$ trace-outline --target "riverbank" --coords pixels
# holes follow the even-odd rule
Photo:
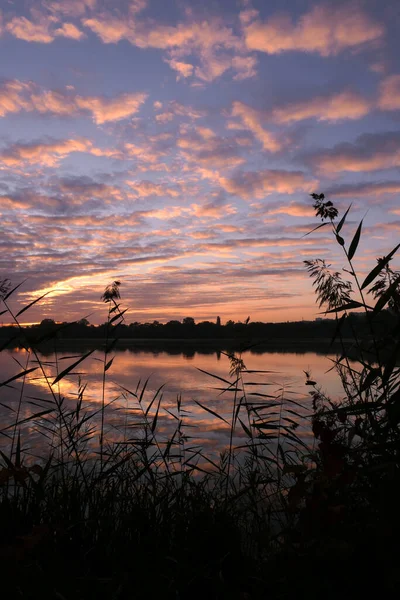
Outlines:
[[[114,347],[118,349],[127,349],[133,352],[138,351],[160,351],[165,350],[169,352],[194,351],[199,353],[232,352],[248,351],[252,353],[262,353],[266,351],[284,352],[295,351],[301,353],[312,351],[321,354],[335,353],[340,351],[340,345],[337,341],[332,344],[330,338],[310,338],[298,339],[272,338],[267,340],[263,338],[248,339],[228,338],[224,339],[212,338],[208,339],[200,338],[191,339],[185,338],[119,338]],[[81,349],[101,349],[104,345],[104,339],[96,338],[62,338],[39,342],[39,348],[45,350],[50,348],[53,352],[55,347],[60,350]],[[5,338],[0,338],[0,344],[5,347],[12,348],[23,346],[23,342],[17,338],[9,341]],[[342,342],[351,345],[351,339],[346,339]]]

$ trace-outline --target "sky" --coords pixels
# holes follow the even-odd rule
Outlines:
[[[16,308],[51,290],[51,294],[23,315],[26,323],[52,317],[57,322],[88,317],[93,324],[105,322],[106,308],[99,299],[107,283],[121,281],[121,306],[128,309],[126,322],[180,319],[190,315],[198,321],[217,319],[277,321],[315,319],[319,311],[303,261],[321,257],[339,269],[347,265],[327,226],[304,238],[304,234],[320,223],[314,215],[310,193],[323,191],[342,213],[353,204],[342,234],[348,244],[363,217],[363,234],[354,265],[362,277],[400,241],[400,5],[398,0],[331,1],[291,0],[0,0],[0,277],[22,285],[12,303]]]

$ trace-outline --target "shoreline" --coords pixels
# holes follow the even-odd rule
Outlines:
[[[292,351],[326,353],[335,354],[340,348],[340,343],[336,342],[332,343],[330,338],[313,338],[291,339],[279,338],[243,340],[235,338],[207,338],[135,338],[119,338],[115,346],[114,350],[149,351],[176,350],[180,351],[189,350],[193,352],[202,350],[212,352],[235,351],[249,351],[253,353],[274,352],[288,352]],[[47,351],[56,349],[60,350],[90,348],[103,349],[105,340],[97,338],[66,338],[62,339],[45,341],[38,344],[38,348]],[[11,340],[4,349],[13,349],[21,346],[18,340]],[[0,338],[0,344],[4,345],[7,341]],[[345,344],[351,343],[351,339],[344,339]]]

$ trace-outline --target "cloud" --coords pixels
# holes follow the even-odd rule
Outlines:
[[[17,38],[28,42],[32,42],[48,44],[53,42],[56,37],[64,37],[75,40],[80,40],[84,35],[75,24],[66,22],[60,25],[59,20],[56,16],[45,14],[35,9],[31,9],[32,20],[24,16],[14,17],[6,23],[5,30],[11,35]]]
[[[169,65],[171,69],[177,71],[177,76],[176,78],[178,82],[180,79],[189,77],[193,74],[194,68],[192,64],[185,62],[179,61],[175,59],[171,58],[172,59],[164,58],[165,62]]]
[[[15,193],[6,195],[0,195],[0,211],[8,210],[13,212],[15,211],[31,209],[34,207],[39,210],[44,208],[55,207],[55,200],[43,194],[40,194],[30,189],[22,189]],[[12,245],[15,251],[15,240]]]
[[[166,185],[154,183],[154,182],[143,180],[139,182],[131,181],[127,180],[126,182],[138,197],[160,196],[165,197],[177,197],[181,194],[179,191]]]
[[[334,186],[326,191],[327,196],[331,196],[341,198],[364,197],[362,196],[375,197],[379,197],[384,194],[396,194],[400,193],[400,181],[382,181],[380,182],[376,182],[364,184],[360,183],[352,184],[345,184]]]
[[[380,93],[378,103],[379,108],[383,110],[400,110],[400,75],[392,75],[382,80],[380,87]]]
[[[367,115],[372,108],[372,104],[355,92],[348,90],[337,93],[331,95],[317,96],[301,102],[291,103],[285,106],[273,109],[271,116],[272,120],[278,123],[288,123],[311,118],[315,118],[320,121],[333,121],[349,119],[358,119]]]
[[[249,53],[242,36],[235,32],[234,28],[226,25],[226,19],[214,17],[202,20],[194,20],[192,11],[187,10],[185,20],[173,25],[165,25],[148,18],[143,18],[140,14],[147,5],[147,0],[134,0],[119,6],[115,4],[109,11],[99,6],[96,0],[70,1],[44,1],[41,10],[30,9],[31,17],[15,16],[9,20],[5,27],[9,34],[29,42],[50,43],[60,36],[79,41],[84,35],[75,24],[63,21],[67,18],[80,17],[82,25],[98,36],[103,43],[110,44],[125,40],[137,47],[145,49],[150,48],[158,49],[165,52],[164,60],[177,74],[177,80],[195,77],[199,82],[210,82],[230,71],[236,81],[256,76],[257,58]]]
[[[244,128],[252,132],[255,137],[260,141],[264,149],[273,152],[278,152],[282,147],[282,143],[276,139],[276,136],[270,132],[266,131],[261,124],[262,113],[239,101],[235,101],[232,106],[232,116],[240,118],[243,124]]]
[[[59,15],[63,15],[71,17],[75,17],[84,15],[88,10],[94,10],[97,4],[97,0],[44,0],[43,3],[44,8],[53,13]]]
[[[32,21],[23,16],[21,17],[14,17],[5,26],[6,31],[17,38],[28,42],[49,43],[54,42],[54,34],[50,32],[50,27],[58,20],[53,17],[47,17],[36,12],[36,17],[35,21]]]
[[[161,112],[155,116],[155,120],[160,123],[166,123],[172,121],[176,117],[181,117],[188,118],[192,120],[196,120],[206,116],[207,112],[203,110],[196,109],[188,105],[183,105],[175,100],[173,100],[167,103],[165,108],[161,102],[155,102],[154,105],[155,110],[160,110],[164,108],[163,112]]]
[[[358,172],[372,171],[376,170],[387,169],[400,166],[400,132],[386,132],[375,134],[363,134],[356,139],[355,143],[341,143],[328,150],[321,150],[315,153],[307,159],[311,164],[326,173],[335,173],[343,171]]]
[[[64,23],[61,27],[55,30],[54,35],[68,38],[76,40],[80,40],[85,34],[77,28],[74,24],[70,23]]]
[[[296,202],[292,202],[287,205],[283,205],[275,207],[267,208],[266,210],[269,215],[282,214],[295,217],[313,217],[316,211],[310,206],[306,205]]]
[[[68,177],[64,178],[56,178],[51,181],[50,188],[54,195],[68,197],[68,203],[73,202],[78,206],[83,204],[92,198],[101,199],[107,204],[112,204],[114,200],[123,200],[125,196],[120,187],[116,185],[111,185],[95,181],[89,177]],[[123,222],[118,225],[122,226]]]
[[[205,127],[197,126],[195,130],[197,134],[201,136],[204,140],[211,140],[211,139],[216,137],[216,135],[213,130],[208,127]]]
[[[229,70],[233,72],[235,78],[240,79],[251,77],[255,74],[256,59],[250,56],[241,37],[235,33],[231,27],[226,26],[223,20],[214,17],[203,21],[188,20],[184,22],[180,22],[173,26],[158,24],[153,21],[138,19],[137,14],[129,12],[123,15],[104,11],[90,18],[83,19],[83,25],[93,31],[105,43],[116,43],[123,39],[140,48],[153,48],[166,51],[165,61],[178,73],[178,79],[194,76],[201,81],[208,82],[220,77]],[[193,56],[196,57],[197,64],[193,64]]]
[[[241,55],[233,57],[232,62],[232,66],[236,73],[232,79],[239,81],[250,78],[255,77],[257,74],[256,65],[257,67],[257,59],[254,55],[243,56],[239,56]]]
[[[132,143],[124,143],[124,153],[126,157],[136,159],[138,168],[142,163],[144,171],[150,168],[157,169],[161,167],[161,171],[168,167],[166,164],[161,165],[160,161],[167,157],[167,152],[162,149],[161,143],[158,143],[149,139],[141,143],[134,144]]]
[[[97,17],[87,18],[83,19],[82,23],[100,38],[105,43],[116,43],[125,38],[129,38],[132,32],[132,25],[129,21],[113,16],[110,14],[104,14]]]
[[[114,98],[96,97],[89,97],[76,96],[75,100],[76,106],[80,109],[87,110],[92,113],[94,121],[98,124],[102,124],[109,121],[115,121],[126,118],[135,114],[139,111],[140,107],[146,100],[148,94],[142,93],[123,93]]]
[[[27,143],[15,143],[1,150],[0,151],[0,163],[9,167],[24,165],[39,165],[49,167],[58,167],[60,160],[65,158],[70,154],[76,152],[85,152],[97,156],[115,157],[115,151],[109,150],[105,150],[95,147],[89,140],[81,139],[68,139],[66,140],[50,140]]]
[[[264,23],[259,20],[254,12],[250,15],[246,12],[247,18],[244,24],[244,31],[246,43],[249,49],[274,54],[290,51],[313,52],[325,56],[335,55],[344,50],[356,48],[361,45],[381,40],[384,34],[384,27],[361,10],[356,2],[351,2],[346,4],[340,3],[315,5],[309,12],[304,14],[295,23],[288,13],[282,13],[273,16]]]
[[[0,118],[10,113],[16,113],[22,110],[31,110],[31,102],[24,96],[26,92],[29,92],[32,88],[31,84],[22,82],[17,80],[10,80],[12,81],[7,81],[0,84]]]
[[[200,205],[195,203],[190,206],[193,216],[197,218],[206,218],[219,219],[224,218],[229,215],[236,214],[237,210],[232,204],[220,204],[212,202],[208,202],[208,203]]]
[[[143,217],[153,219],[158,219],[163,221],[167,221],[171,219],[174,219],[188,213],[189,209],[179,206],[169,206],[165,208],[139,212]],[[164,237],[168,237],[168,235],[174,235],[181,232],[178,230],[169,230],[161,232]],[[152,231],[156,236],[159,232]]]
[[[232,168],[244,163],[245,159],[241,156],[242,148],[234,136],[229,137],[209,136],[205,131],[200,128],[200,130],[192,130],[185,134],[178,137],[176,144],[182,157],[190,164],[198,169],[205,168],[219,169],[228,168]]]
[[[266,170],[254,172],[249,171],[236,173],[234,177],[230,178],[219,177],[219,184],[228,192],[243,198],[248,199],[254,198],[261,199],[273,193],[290,194],[301,191],[310,192],[318,188],[318,181],[314,180],[308,180],[303,172],[297,171],[273,170]]]
[[[140,92],[119,94],[113,98],[108,98],[104,96],[85,96],[79,95],[68,89],[57,91],[44,89],[33,82],[23,82],[15,80],[0,83],[0,116],[5,116],[9,113],[16,113],[21,111],[32,112],[37,112],[41,114],[51,114],[61,116],[70,116],[91,113],[94,121],[97,124],[124,119],[136,114],[147,98],[147,94]]]

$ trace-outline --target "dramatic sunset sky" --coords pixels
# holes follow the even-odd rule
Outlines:
[[[23,316],[29,322],[47,317],[66,321],[89,315],[92,323],[104,322],[106,314],[99,295],[114,278],[121,281],[122,306],[129,307],[127,322],[178,319],[191,315],[197,320],[220,319],[277,321],[316,318],[318,310],[302,260],[319,257],[346,267],[337,244],[333,244],[326,228],[304,239],[303,234],[318,224],[311,207],[310,193],[324,191],[342,212],[353,202],[351,216],[342,233],[349,242],[361,217],[366,219],[356,267],[363,273],[400,241],[400,3],[396,0],[339,1],[279,0],[0,0],[0,149],[1,275],[16,284],[25,279],[15,306],[52,289],[46,301]]]

